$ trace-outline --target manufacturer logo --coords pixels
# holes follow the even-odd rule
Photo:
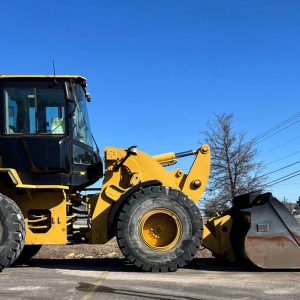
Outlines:
[[[266,224],[257,224],[257,231],[260,232],[269,232],[270,230],[270,224],[268,223],[264,223]]]

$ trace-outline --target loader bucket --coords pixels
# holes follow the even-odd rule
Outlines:
[[[233,210],[233,222],[232,242],[236,252],[248,259],[254,264],[260,267],[270,269],[293,269],[300,268],[300,226],[295,218],[280,201],[273,197],[271,193],[263,194],[249,194],[238,197],[234,199]],[[240,219],[244,215],[248,215],[248,225],[245,226],[245,219]],[[244,224],[244,228],[249,227],[244,231],[244,235],[241,233],[241,225]],[[243,241],[241,244],[241,236],[244,236]],[[240,248],[237,250],[237,245]]]

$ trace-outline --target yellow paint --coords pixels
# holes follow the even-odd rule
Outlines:
[[[197,154],[189,172],[186,174],[181,170],[169,171],[164,167],[165,163],[171,163],[174,157],[172,153],[165,154],[153,157],[141,151],[137,151],[137,155],[131,155],[117,172],[114,168],[127,153],[126,150],[109,147],[105,149],[105,172],[103,184],[99,195],[88,196],[88,201],[89,213],[92,218],[92,228],[86,235],[89,243],[99,244],[100,243],[105,243],[109,240],[108,223],[109,214],[112,207],[122,196],[126,192],[136,185],[145,182],[153,180],[159,181],[164,186],[183,191],[189,197],[195,202],[199,200],[204,190],[208,180],[210,165],[210,155],[209,146],[203,145]],[[6,172],[9,176],[17,189],[25,192],[17,193],[15,188],[2,187],[1,191],[8,196],[15,200],[20,207],[25,216],[26,228],[28,233],[26,239],[26,244],[63,244],[67,242],[67,225],[72,223],[70,217],[67,224],[67,205],[71,204],[70,200],[69,187],[60,185],[32,185],[23,183],[18,174],[17,170],[6,168],[0,168],[0,172]],[[28,224],[28,212],[32,209],[45,209],[51,211],[51,228],[43,233],[32,232],[29,227],[33,227],[37,228],[32,220]],[[46,227],[42,223],[44,216],[36,216],[41,225],[41,230]],[[197,187],[196,181],[201,181],[201,185]]]
[[[173,152],[169,152],[169,153],[160,154],[158,155],[152,156],[155,160],[164,166],[169,166],[177,163],[176,156],[177,155]]]
[[[182,236],[183,228],[182,223],[180,219],[177,214],[172,211],[168,209],[162,208],[156,208],[147,212],[142,218],[139,225],[139,234],[142,242],[149,248],[154,251],[162,252],[171,250],[177,245],[180,240]]]
[[[10,75],[0,74],[0,80],[2,79],[6,79],[6,78],[10,79],[17,78],[35,78],[40,79],[49,78],[53,79],[54,77],[53,73],[52,75]],[[55,75],[55,78],[68,79],[80,79],[84,81],[87,79],[79,75]]]
[[[210,219],[206,223],[203,228],[203,235],[202,246],[212,251],[213,255],[219,258],[223,258],[229,261],[234,261],[235,257],[234,252],[231,245],[230,235],[232,227],[232,219],[230,215],[224,215],[220,216],[217,216]]]
[[[55,192],[54,190],[48,192],[40,191],[34,191],[30,200],[23,199],[17,203],[22,211],[25,219],[26,233],[26,237],[25,244],[67,244],[67,223],[66,196],[63,190]],[[30,209],[38,209],[40,210],[45,209],[50,211],[51,215],[51,227],[47,232],[43,233],[36,233],[30,229],[30,223],[28,217]]]
[[[67,197],[65,191],[61,189],[17,189],[6,186],[1,180],[0,183],[0,188],[1,192],[16,202],[24,216],[25,222],[26,235],[25,244],[67,244],[67,226],[66,222],[67,216],[67,207],[66,203]],[[45,216],[38,216],[30,221],[28,216],[33,215],[33,211],[39,211],[43,210],[49,213],[51,217],[45,219]],[[50,222],[50,228],[44,231],[46,220]],[[39,227],[44,233],[40,233],[36,232]],[[34,228],[34,230],[29,228]]]
[[[182,189],[182,192],[189,196],[194,202],[198,202],[199,199],[203,192],[204,192],[208,182],[210,171],[210,149],[208,145],[203,145],[197,155],[188,173]],[[196,181],[200,181],[200,186],[198,187],[195,183]]]
[[[89,300],[96,299],[98,298],[96,293],[99,291],[97,290],[101,291],[101,287],[103,283],[109,275],[110,273],[107,271],[102,271],[104,272],[99,272],[99,275],[97,281],[93,284],[85,283],[86,287],[87,285],[87,293],[80,299],[85,300]],[[98,297],[101,298],[101,297],[102,296]],[[84,283],[80,283],[83,284],[84,284]]]
[[[0,181],[0,188],[1,192],[15,201],[20,208],[24,216],[26,229],[26,235],[25,244],[67,244],[67,225],[66,221],[67,217],[66,202],[67,197],[66,192],[69,188],[68,186],[54,185],[35,185],[23,184],[16,170],[7,168],[0,168],[0,172],[4,172],[8,174],[17,189],[8,187],[4,183]],[[43,221],[45,221],[45,217],[41,217],[34,220],[29,221],[28,217],[31,210],[45,210],[50,211],[50,229],[43,233],[38,233],[33,231],[32,228],[43,230],[44,226]]]
[[[68,190],[69,188],[68,186],[58,185],[37,185],[23,184],[19,176],[19,175],[15,169],[5,168],[0,168],[0,172],[8,173],[13,182],[17,188],[28,189],[57,189]]]
[[[207,145],[203,145],[196,155],[195,160],[190,169],[188,174],[184,174],[182,170],[177,170],[169,172],[161,163],[165,161],[170,161],[172,154],[167,154],[153,157],[141,151],[137,151],[137,155],[130,156],[119,170],[115,172],[114,168],[121,159],[127,154],[126,150],[109,147],[105,148],[105,172],[103,184],[98,200],[91,200],[92,222],[92,231],[89,237],[92,243],[106,243],[108,240],[108,218],[111,207],[127,191],[132,188],[132,177],[136,175],[137,181],[141,183],[153,180],[160,181],[162,185],[183,191],[188,196],[195,202],[199,200],[206,186],[208,180],[210,169],[210,150]],[[197,187],[192,184],[196,180],[201,180],[201,186]]]

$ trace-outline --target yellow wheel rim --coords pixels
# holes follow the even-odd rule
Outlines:
[[[164,208],[157,208],[151,210],[144,215],[141,220],[139,226],[139,234],[143,243],[149,248],[155,251],[167,251],[173,249],[177,245],[180,240],[182,236],[182,223],[179,217],[172,211],[168,209]]]

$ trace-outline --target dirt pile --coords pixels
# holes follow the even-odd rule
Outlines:
[[[46,245],[42,247],[40,251],[35,257],[41,259],[63,259],[61,258],[69,259],[92,258],[124,258],[117,244],[116,239],[112,239],[111,241],[104,245],[86,245],[82,244],[78,245]],[[202,250],[199,250],[196,257],[211,257],[211,253],[206,249]]]

